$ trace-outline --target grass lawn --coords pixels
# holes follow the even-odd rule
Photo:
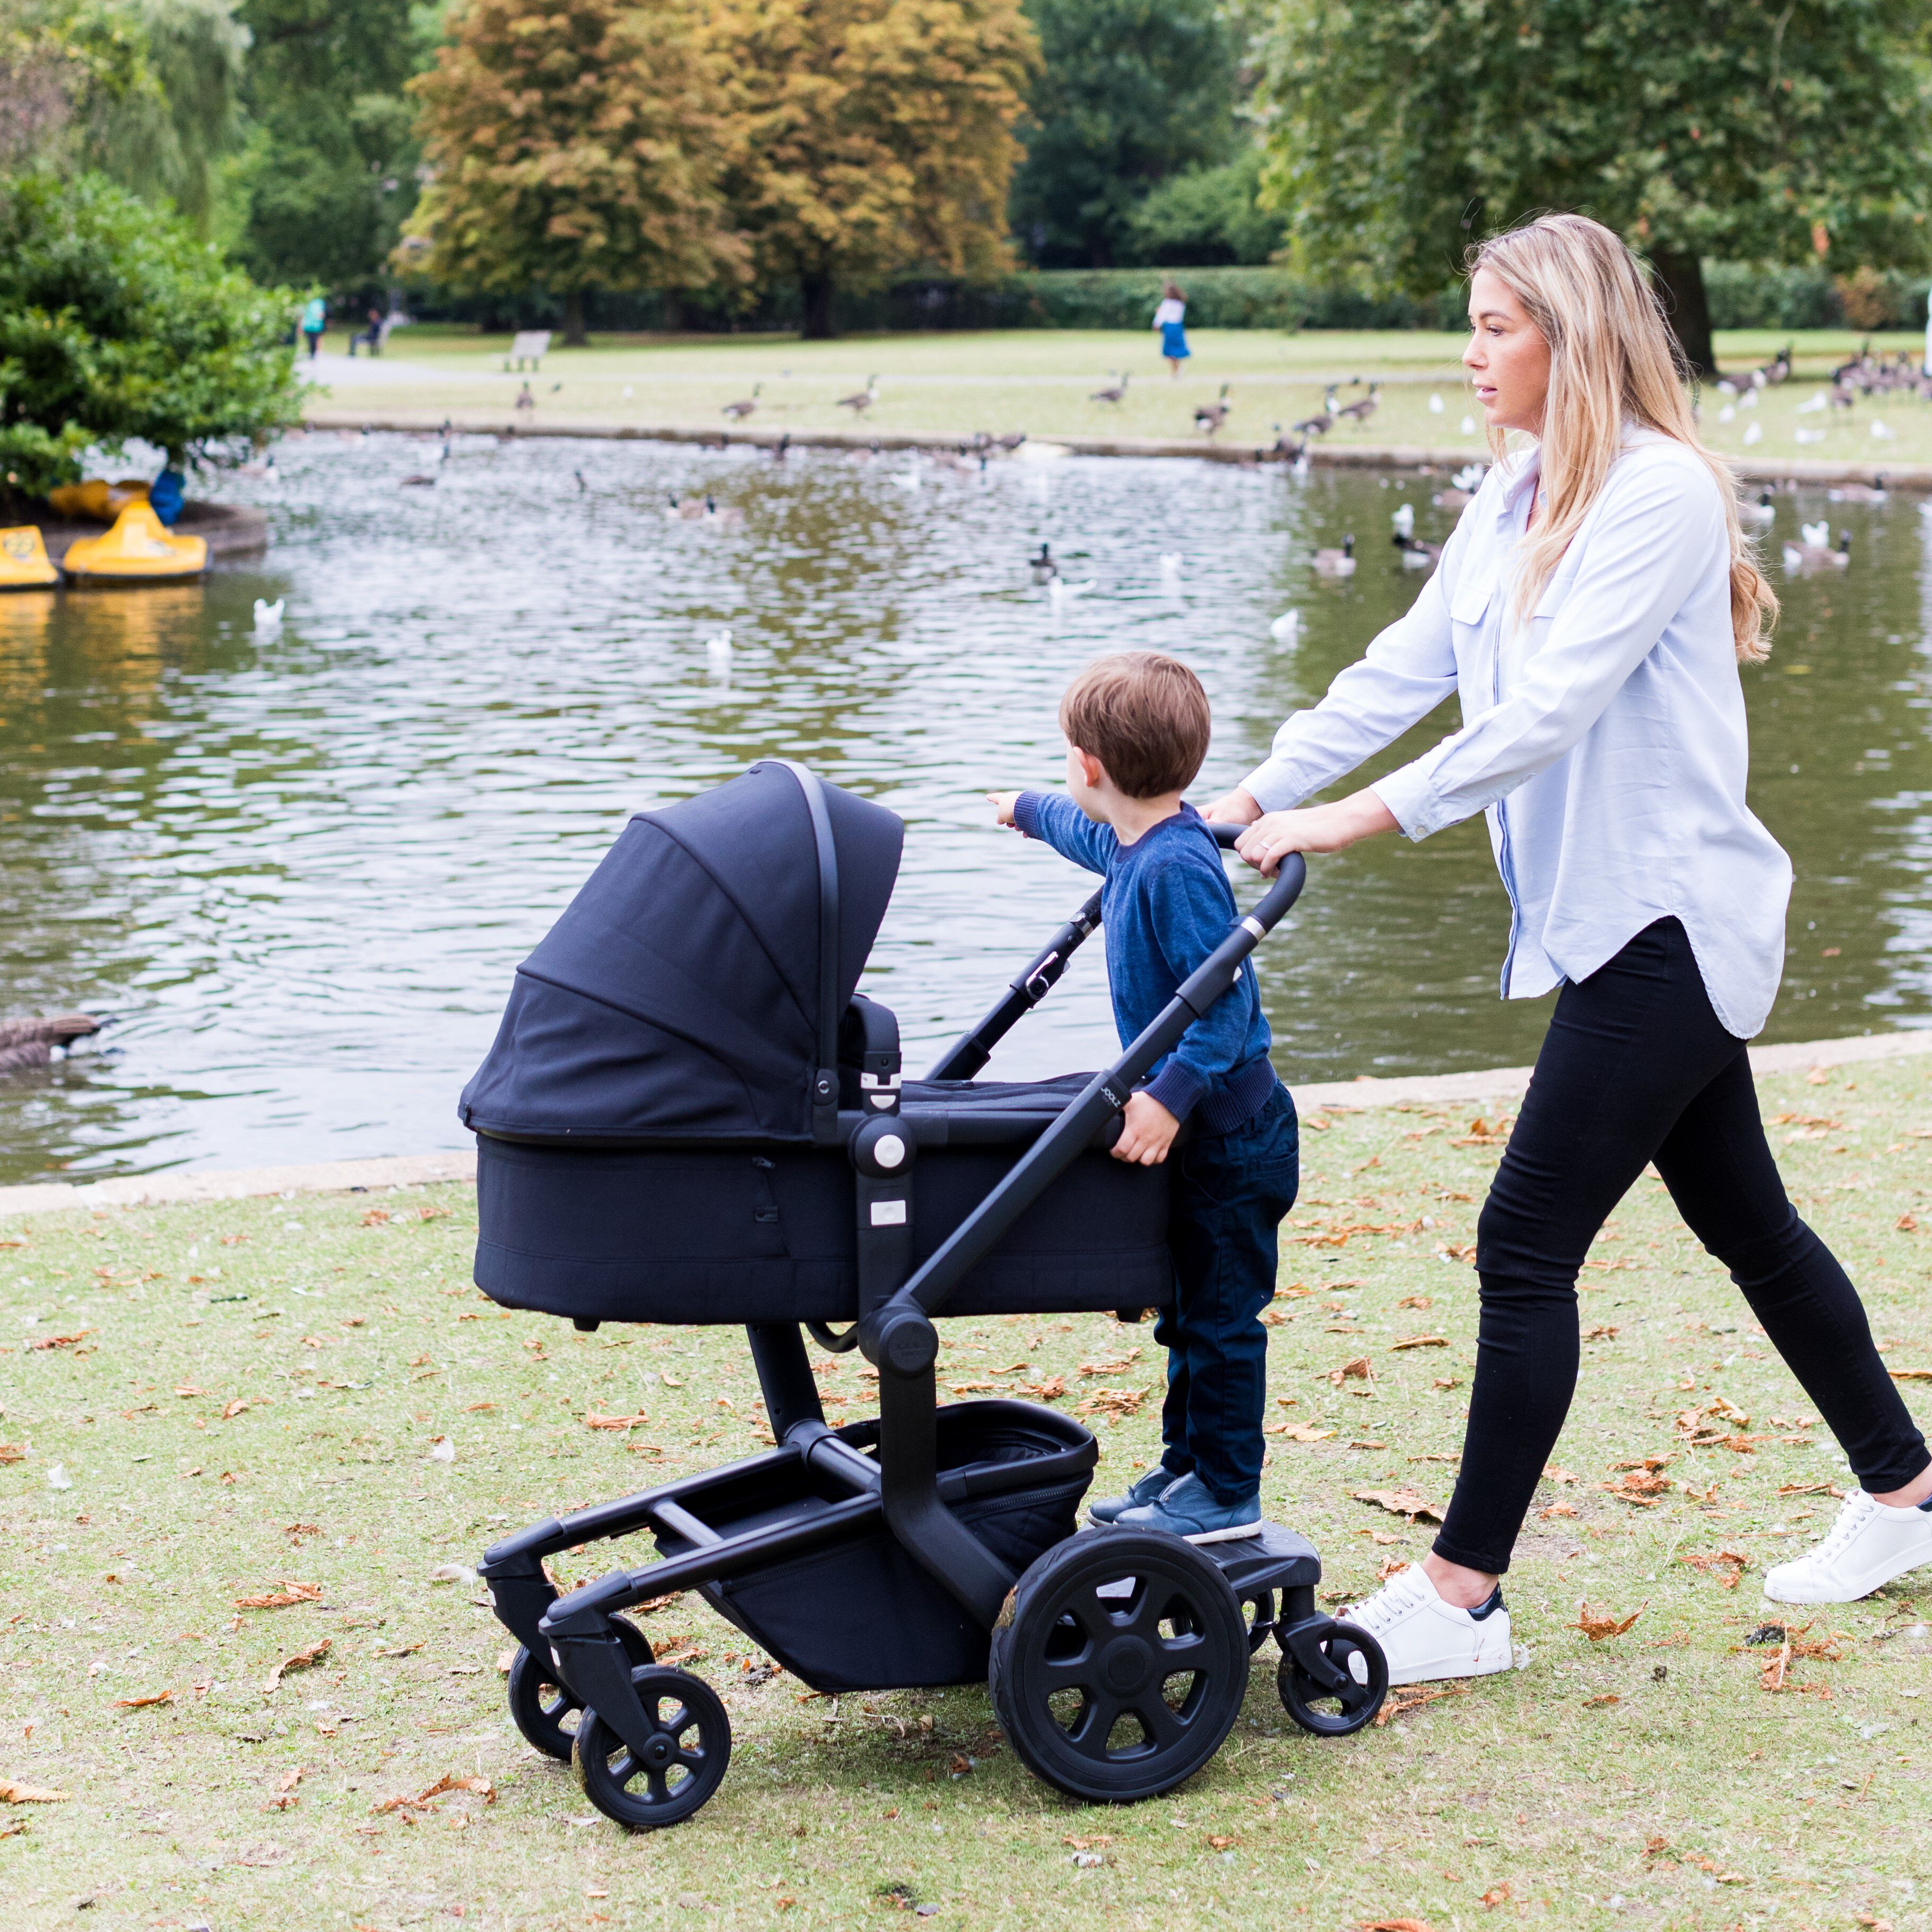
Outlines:
[[[975,433],[1192,436],[1192,411],[1228,383],[1233,411],[1220,440],[1245,446],[1273,443],[1276,428],[1321,412],[1324,385],[1337,382],[1344,404],[1364,398],[1371,381],[1385,384],[1369,422],[1338,424],[1327,444],[1418,445],[1480,456],[1484,446],[1458,364],[1464,337],[1421,332],[1342,332],[1202,330],[1191,337],[1196,355],[1179,381],[1169,379],[1150,332],[1047,331],[866,337],[807,344],[790,337],[600,338],[581,350],[555,350],[530,381],[541,423],[580,416],[675,426],[724,426],[723,406],[762,388],[748,426],[766,430],[853,428],[859,419],[838,402],[878,376],[878,400],[863,420],[884,431],[962,440]],[[1826,373],[1867,339],[1850,332],[1809,332],[1795,337],[1801,377],[1720,422],[1726,398],[1706,396],[1703,425],[1712,446],[1733,454],[1891,463],[1932,460],[1932,406],[1914,399],[1801,413]],[[502,371],[508,340],[424,326],[395,334],[382,374],[365,363],[341,370],[320,408],[504,411],[526,378]],[[1721,334],[1720,362],[1743,369],[1765,361],[1788,338],[1768,331]],[[1090,397],[1123,370],[1132,377],[1122,404],[1098,404]],[[1923,351],[1920,335],[1873,338],[1880,352]],[[424,372],[418,381],[398,380],[398,364]]]
[[[1585,1276],[1582,1388],[1508,1586],[1528,1668],[1412,1706],[1351,1741],[1316,1741],[1289,1724],[1260,1658],[1241,1723],[1214,1766],[1173,1796],[1124,1810],[1079,1807],[1030,1778],[1001,1743],[982,1690],[809,1699],[690,1597],[655,1613],[646,1628],[724,1689],[736,1736],[730,1775],[707,1810],[674,1832],[633,1838],[595,1815],[564,1772],[522,1745],[502,1706],[501,1631],[469,1582],[435,1580],[510,1526],[753,1449],[757,1388],[735,1330],[602,1330],[497,1311],[468,1284],[474,1198],[464,1187],[38,1216],[0,1223],[1,1779],[66,1797],[0,1804],[8,1928],[394,1928],[879,1925],[914,1904],[941,1927],[1354,1928],[1384,1918],[1451,1928],[1932,1927],[1932,1642],[1920,1617],[1932,1573],[1856,1605],[1790,1618],[1797,1654],[1752,1646],[1762,1570],[1828,1526],[1846,1467],[1728,1285],[1646,1180],[1616,1216]],[[1270,1417],[1319,1438],[1274,1435],[1264,1502],[1322,1548],[1334,1599],[1424,1551],[1429,1531],[1352,1494],[1406,1486],[1439,1505],[1451,1484],[1472,1364],[1477,1298],[1465,1254],[1498,1144],[1462,1110],[1336,1112],[1310,1130],[1272,1340]],[[1861,1280],[1890,1364],[1916,1376],[1932,1368],[1926,1277],[1932,1064],[1922,1058],[1766,1081],[1763,1102],[1797,1198]],[[948,1324],[947,1381],[1066,1379],[1071,1405],[1105,1388],[1148,1393],[1142,1409],[1100,1430],[1110,1489],[1154,1454],[1158,1366],[1144,1332],[1096,1318]],[[837,1414],[865,1409],[864,1366],[845,1356],[823,1378]],[[1582,1600],[1634,1624],[1597,1643],[1577,1626]],[[596,1547],[566,1562],[572,1580],[608,1567]],[[1372,1381],[1333,1374],[1365,1356]]]

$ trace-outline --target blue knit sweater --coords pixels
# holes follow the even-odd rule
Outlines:
[[[1013,814],[1018,829],[1105,878],[1102,914],[1109,982],[1118,1031],[1124,1048],[1137,1037],[1168,1003],[1180,984],[1222,940],[1240,916],[1217,845],[1200,815],[1188,805],[1126,846],[1112,827],[1091,821],[1067,796],[1029,792],[1020,794]],[[1215,1135],[1232,1132],[1250,1120],[1272,1094],[1276,1079],[1268,1056],[1271,1040],[1251,963],[1244,963],[1235,984],[1192,1027],[1172,1053],[1157,1064],[1144,1089],[1179,1120],[1195,1114],[1199,1130]]]

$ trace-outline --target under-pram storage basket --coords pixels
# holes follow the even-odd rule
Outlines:
[[[881,1520],[809,1552],[700,1589],[706,1600],[794,1675],[815,1689],[830,1692],[944,1685],[984,1679],[989,1634],[896,1540]],[[1076,1530],[1077,1509],[1097,1456],[1094,1438],[1081,1423],[1035,1404],[994,1400],[947,1405],[938,1413],[938,1472],[958,1520],[1017,1575]],[[825,1504],[816,1495],[806,1464],[775,1481],[766,1471],[734,1485],[722,1484],[706,1498],[709,1526],[725,1536],[788,1522]],[[869,1450],[878,1443],[877,1420],[849,1424],[835,1432],[849,1446]],[[667,1558],[686,1554],[694,1545],[662,1530],[656,1540]]]

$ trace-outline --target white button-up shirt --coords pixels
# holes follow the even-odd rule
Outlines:
[[[1514,917],[1502,982],[1504,998],[1533,998],[1595,971],[1649,923],[1673,916],[1684,925],[1717,1017],[1740,1039],[1762,1029],[1779,986],[1792,871],[1789,858],[1747,807],[1747,722],[1730,620],[1727,530],[1718,483],[1699,458],[1672,439],[1634,430],[1525,628],[1510,613],[1518,554],[1540,473],[1534,451],[1492,469],[1410,612],[1383,632],[1315,707],[1290,716],[1245,788],[1267,811],[1294,807],[1399,736],[1456,689],[1464,728],[1373,788],[1406,833],[1414,840],[1484,810]]]

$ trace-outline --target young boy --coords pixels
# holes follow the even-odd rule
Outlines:
[[[1169,1351],[1162,1462],[1119,1497],[1092,1506],[1093,1521],[1166,1530],[1201,1544],[1258,1534],[1267,1334],[1258,1318],[1275,1292],[1278,1226],[1298,1191],[1298,1128],[1294,1106],[1269,1062],[1270,1039],[1250,964],[1129,1100],[1114,1157],[1148,1166],[1172,1160],[1170,1246],[1177,1293],[1154,1334]],[[1072,862],[1105,874],[1104,932],[1111,995],[1122,1045],[1138,1036],[1240,916],[1212,832],[1180,794],[1196,777],[1208,750],[1211,720],[1205,692],[1192,671],[1173,658],[1138,651],[1096,660],[1064,695],[1058,719],[1068,742],[1067,798],[1033,792],[989,794],[1001,823],[1048,844]],[[1182,1122],[1192,1122],[1190,1138],[1174,1148]]]

